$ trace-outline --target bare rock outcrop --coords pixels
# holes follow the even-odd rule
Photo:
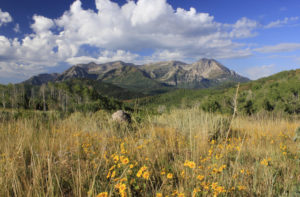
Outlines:
[[[112,114],[112,120],[120,123],[124,122],[129,123],[131,122],[131,118],[130,114],[127,113],[122,110],[118,110],[118,111]]]

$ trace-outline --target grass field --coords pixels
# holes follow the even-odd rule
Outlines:
[[[295,131],[300,125],[299,120],[290,118],[274,118],[263,116],[243,117],[239,116],[232,121],[230,117],[202,112],[196,109],[179,109],[157,116],[149,116],[142,121],[136,122],[134,116],[132,125],[116,124],[110,120],[110,114],[103,111],[88,114],[74,113],[64,119],[54,115],[44,116],[37,114],[30,117],[6,118],[0,117],[0,196],[135,196],[300,196],[299,141],[294,141]]]

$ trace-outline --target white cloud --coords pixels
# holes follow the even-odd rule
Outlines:
[[[95,58],[87,56],[72,57],[67,59],[66,61],[71,64],[73,65],[78,64],[93,62],[98,63],[105,63],[111,61],[117,61],[132,62],[136,62],[136,61],[139,56],[138,54],[134,54],[122,50],[112,51],[105,50],[104,52],[103,50],[97,58]]]
[[[34,22],[31,26],[31,27],[37,34],[40,33],[46,32],[50,30],[54,25],[54,24],[53,20],[45,17],[44,16],[34,15],[33,18]]]
[[[260,52],[263,53],[271,53],[284,52],[288,52],[293,51],[300,50],[300,43],[280,43],[280,44],[268,46],[262,46],[264,47],[254,49],[254,51]]]
[[[8,12],[5,12],[1,10],[1,7],[0,10],[0,28],[3,24],[7,23],[12,22],[13,19],[12,18]]]
[[[297,21],[300,18],[298,17],[286,17],[282,20],[279,20],[273,21],[266,25],[265,28],[267,29],[271,28],[280,27],[284,25],[289,24],[289,23]]]
[[[187,10],[181,8],[173,9],[171,5],[164,0],[148,0],[128,1],[122,6],[107,0],[95,0],[97,10],[83,10],[80,0],[76,0],[62,16],[56,19],[47,18],[43,16],[35,15],[33,17],[34,22],[31,26],[33,33],[24,37],[23,39],[8,39],[2,35],[0,38],[0,62],[5,62],[10,68],[4,67],[12,73],[17,73],[21,70],[30,74],[34,69],[39,70],[56,65],[61,62],[66,62],[70,64],[81,63],[92,61],[99,63],[102,62],[120,60],[131,62],[153,61],[170,59],[185,60],[196,60],[202,57],[223,58],[230,58],[245,57],[251,55],[251,51],[248,46],[234,41],[238,39],[250,37],[256,35],[254,30],[260,26],[257,22],[246,18],[241,18],[233,24],[225,24],[215,21],[214,17],[207,13],[199,13],[194,7]],[[97,57],[91,57],[86,54],[82,55],[79,50],[82,45],[85,45],[101,49]],[[154,52],[146,56],[137,55],[144,50],[149,50]],[[1,64],[2,70],[4,69],[3,64]],[[26,70],[26,66],[31,68]]]
[[[253,33],[253,30],[260,26],[259,25],[258,22],[249,19],[245,17],[244,17],[240,19],[234,24],[234,27],[231,33],[230,34],[231,37],[236,38],[243,38],[252,37],[256,35],[256,33]]]
[[[270,65],[257,66],[251,67],[248,69],[246,71],[247,76],[251,78],[250,79],[254,80],[264,77],[269,76],[277,72],[274,70],[275,66],[274,64],[270,64]]]
[[[21,32],[19,24],[16,24],[14,28],[13,27],[14,32],[19,33]]]

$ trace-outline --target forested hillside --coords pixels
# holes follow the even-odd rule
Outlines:
[[[127,96],[140,96],[140,94],[134,93],[131,92],[110,84],[107,84],[91,80],[76,79],[55,83],[51,82],[39,86],[24,84],[10,84],[6,86],[0,85],[0,102],[3,108],[27,109],[40,110],[57,110],[65,112],[80,111],[95,111],[102,109],[113,110],[123,108],[123,103],[111,97],[129,98]]]
[[[299,97],[300,89],[300,69],[297,70],[285,71],[269,77],[246,83],[240,84],[238,92],[238,98],[237,100],[239,113],[241,113],[249,115],[260,112],[270,112],[292,114],[300,114],[300,101]],[[195,90],[182,89],[160,95],[145,98],[139,100],[140,106],[146,106],[155,110],[164,108],[165,109],[173,107],[191,107],[196,105],[205,111],[225,113],[232,113],[234,104],[233,99],[236,91],[236,87],[227,88],[223,87],[224,88]]]

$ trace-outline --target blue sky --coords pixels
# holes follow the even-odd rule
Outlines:
[[[281,71],[300,68],[300,3],[296,0],[254,0],[250,1],[232,0],[150,0],[125,1],[121,0],[76,0],[53,0],[49,1],[31,0],[24,1],[8,0],[1,0],[0,9],[0,83],[19,82],[39,73],[50,72],[61,72],[72,65],[80,63],[87,63],[93,61],[99,63],[119,60],[141,64],[151,62],[171,60],[181,60],[189,63],[205,57],[216,59],[226,66],[251,79],[255,79]]]

